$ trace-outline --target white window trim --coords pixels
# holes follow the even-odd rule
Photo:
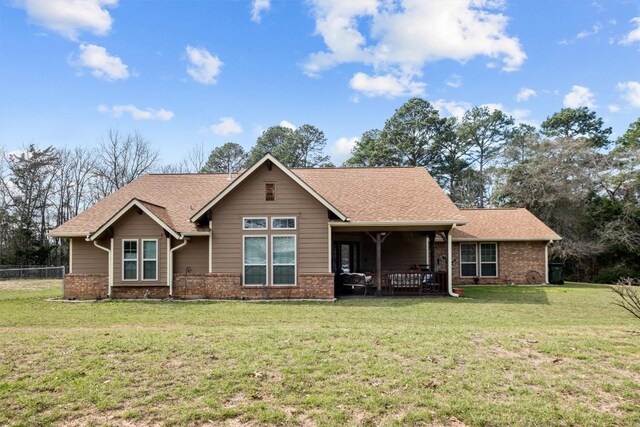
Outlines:
[[[271,230],[296,230],[297,228],[297,217],[293,216],[273,216],[275,217],[271,217]],[[294,222],[294,226],[291,228],[276,228],[274,225],[274,221],[277,220],[288,220],[293,218]]]
[[[287,237],[292,237],[294,242],[294,260],[293,264],[294,270],[294,284],[279,284],[277,285],[272,283],[271,286],[276,287],[288,287],[297,286],[297,236],[289,234],[273,234],[271,236],[270,261],[271,278],[273,278],[274,274],[273,270],[275,266],[289,266],[292,264],[275,264],[273,254],[274,246],[273,242],[274,238]]]
[[[155,282],[159,281],[159,244],[158,239],[141,239],[140,249],[139,254],[140,253],[141,262],[140,269],[142,281]],[[156,270],[155,279],[144,279],[144,261],[155,261],[156,265]],[[155,242],[156,251],[155,258],[150,258],[148,259],[144,258],[144,242],[148,241]]]
[[[122,255],[121,270],[122,281],[131,282],[138,281],[139,273],[139,267],[140,247],[138,239],[121,239],[121,247],[122,245],[121,251]],[[125,269],[124,267],[125,261],[130,262],[134,262],[135,260],[136,265],[136,275],[135,279],[125,279]],[[134,259],[129,259],[125,260],[125,242],[136,242],[136,257],[134,261]]]
[[[460,243],[459,250],[459,257],[460,261],[459,263],[460,277],[463,278],[469,278],[478,277],[478,248],[477,243],[468,243],[464,242],[466,243]],[[463,263],[462,258],[462,249],[463,245],[472,245],[474,246],[476,255],[474,264],[476,265],[475,272],[475,274],[470,276],[468,275],[463,275],[462,267]],[[473,264],[470,262],[464,262],[464,264]]]
[[[498,258],[499,260],[498,243],[496,242],[481,242],[477,244],[478,264],[478,273],[482,273],[482,264],[496,264],[496,275],[491,276],[479,275],[479,277],[495,278],[499,277],[499,269]],[[483,262],[482,257],[481,244],[491,244],[495,246],[495,250],[496,258],[495,262]]]
[[[268,230],[269,228],[269,218],[265,216],[260,216],[258,217],[242,217],[242,229],[245,231],[257,231]],[[245,220],[264,220],[265,222],[265,228],[246,228],[245,225]]]
[[[267,235],[243,235],[242,261],[243,266],[242,271],[242,283],[244,287],[259,287],[268,286],[269,282],[269,251],[268,244],[269,240]],[[246,284],[246,273],[245,254],[245,246],[246,238],[257,238],[259,237],[264,238],[265,242],[265,285],[257,284]],[[248,264],[252,266],[255,265],[260,266],[263,264]],[[243,222],[244,225],[244,219]]]

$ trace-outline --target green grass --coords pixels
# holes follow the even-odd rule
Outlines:
[[[126,302],[72,303],[45,301],[47,297],[60,294],[60,285],[24,290],[0,286],[0,425],[194,425],[210,423],[236,425],[580,425],[625,426],[640,425],[640,322],[613,304],[614,295],[604,286],[570,285],[555,287],[465,287],[465,298],[402,299],[346,299],[333,303],[256,303],[240,302],[212,303]]]

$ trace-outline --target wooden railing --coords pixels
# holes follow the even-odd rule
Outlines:
[[[382,273],[382,295],[418,295],[441,294],[446,293],[447,287],[447,271],[389,271]]]

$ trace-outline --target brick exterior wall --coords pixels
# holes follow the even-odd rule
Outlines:
[[[546,242],[540,241],[516,241],[514,242],[498,242],[498,277],[494,278],[487,278],[479,277],[479,284],[527,284],[527,273],[532,270],[540,273],[541,278],[540,283],[546,282],[545,273],[545,250]],[[453,242],[452,247],[453,285],[466,284],[474,284],[474,278],[470,277],[460,277],[460,267],[459,263],[460,253],[460,244],[457,242]],[[441,257],[447,253],[447,248],[446,243],[438,242],[436,244],[435,253],[436,257]]]
[[[169,286],[112,286],[112,299],[163,299],[169,297]]]
[[[298,277],[298,286],[266,287],[245,287],[241,285],[241,276],[237,274],[208,274],[174,275],[173,297],[181,299],[334,299],[334,273],[300,273]],[[87,300],[108,298],[108,276],[104,274],[67,274],[64,279],[64,299],[82,299]],[[169,297],[169,286],[112,286],[112,299],[163,299]]]
[[[232,274],[212,273],[208,274],[174,275],[173,297],[183,299],[329,299],[334,298],[334,273],[302,273],[298,275],[298,286],[283,286],[249,287],[242,286],[240,274]]]
[[[65,276],[63,282],[64,286],[63,297],[66,299],[104,299],[108,298],[108,274],[74,274],[72,273]]]

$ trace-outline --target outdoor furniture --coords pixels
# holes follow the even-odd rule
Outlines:
[[[367,290],[372,290],[374,287],[372,276],[368,276],[363,273],[340,273],[340,282],[341,286],[349,287],[353,290],[358,289],[363,289],[363,293],[366,297],[367,293]]]
[[[384,295],[411,295],[438,294],[442,293],[444,288],[445,272],[426,271],[422,270],[387,272],[383,273],[383,284],[382,289]]]

